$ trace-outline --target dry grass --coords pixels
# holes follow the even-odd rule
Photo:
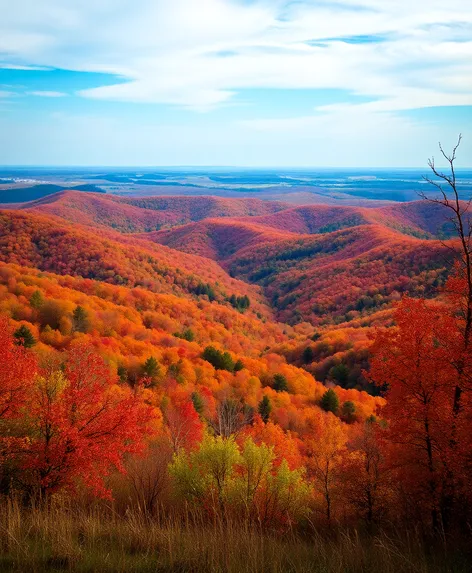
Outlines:
[[[94,506],[86,509],[67,501],[56,502],[48,509],[36,507],[25,509],[16,501],[6,501],[1,506],[0,529],[0,571],[36,573],[54,571],[92,572],[215,573],[403,573],[470,572],[470,567],[465,554],[458,551],[447,553],[441,544],[430,551],[416,536],[389,537],[386,533],[371,537],[361,537],[356,531],[332,533],[328,535],[314,533],[302,535],[292,532],[282,534],[264,532],[245,524],[217,523],[210,526],[189,515],[183,521],[169,516],[150,521],[137,509],[121,517],[109,508]]]

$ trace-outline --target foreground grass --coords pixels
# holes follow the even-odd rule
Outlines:
[[[128,513],[124,518],[102,508],[81,509],[67,504],[56,505],[48,509],[23,509],[18,503],[10,502],[1,506],[0,528],[0,571],[39,573],[54,571],[92,572],[181,573],[356,573],[448,572],[467,573],[472,569],[465,552],[448,550],[440,543],[429,549],[417,536],[389,536],[385,534],[369,537],[360,537],[355,531],[332,534],[328,536],[317,533],[301,536],[293,532],[282,534],[271,534],[246,525],[224,524],[210,526],[188,519],[183,523],[169,517],[151,522],[138,512]]]

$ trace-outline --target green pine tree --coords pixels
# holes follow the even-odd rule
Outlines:
[[[194,331],[190,328],[186,328],[180,333],[178,337],[180,338],[188,341],[191,342],[195,340],[195,335]]]
[[[244,364],[239,358],[234,364],[234,369],[233,367],[234,372],[237,372],[243,369],[244,368]]]
[[[334,414],[338,413],[339,405],[339,401],[337,395],[333,389],[328,389],[322,396],[320,404],[321,408],[328,412],[332,412]]]
[[[44,302],[44,298],[39,290],[35,290],[31,296],[30,300],[30,304],[33,309],[38,310],[41,308]]]
[[[315,355],[313,348],[311,346],[307,346],[304,350],[302,355],[303,361],[306,365],[314,361]]]
[[[151,384],[155,384],[160,375],[161,370],[158,361],[151,355],[145,362],[142,368],[143,375],[150,379]]]
[[[226,370],[230,372],[234,372],[235,365],[232,359],[230,354],[227,352],[222,352],[212,346],[207,346],[204,350],[202,354],[202,358],[207,361],[214,366],[215,369],[220,370]]]
[[[22,324],[14,333],[14,337],[17,345],[22,346],[26,348],[30,348],[36,344],[36,340],[28,327]]]
[[[125,366],[121,365],[119,365],[117,369],[117,374],[119,379],[122,383],[126,383],[128,380],[128,372]]]
[[[329,371],[329,377],[336,381],[337,384],[343,387],[345,387],[348,381],[349,375],[349,368],[345,364],[341,363],[332,367]]]
[[[75,331],[85,333],[89,331],[90,325],[89,317],[87,311],[81,306],[77,306],[73,313],[73,327]]]
[[[269,420],[270,414],[272,410],[270,399],[266,396],[265,395],[259,403],[258,407],[258,411],[261,416],[262,419],[266,424]]]
[[[196,412],[201,416],[203,414],[205,405],[203,400],[201,396],[198,392],[194,391],[191,395],[191,399]]]
[[[342,411],[342,415],[346,422],[351,423],[355,420],[356,409],[355,404],[351,401],[347,401],[343,403],[341,411]]]
[[[274,375],[272,388],[278,392],[287,392],[289,391],[288,384],[286,377],[283,375],[278,373]]]

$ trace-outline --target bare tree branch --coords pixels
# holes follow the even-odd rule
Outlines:
[[[424,180],[441,193],[439,197],[429,197],[423,192],[419,193],[420,197],[428,202],[442,206],[452,211],[452,217],[447,219],[453,223],[460,245],[459,251],[452,245],[443,245],[453,249],[457,254],[460,265],[459,272],[464,279],[466,286],[460,306],[464,309],[463,352],[462,358],[457,361],[456,368],[458,375],[458,380],[455,390],[453,410],[455,415],[459,414],[461,407],[461,400],[464,389],[464,382],[467,377],[465,370],[465,356],[470,347],[472,331],[472,228],[470,216],[464,217],[468,212],[472,201],[472,196],[466,203],[460,200],[456,174],[455,162],[462,139],[462,135],[459,135],[458,140],[449,156],[439,142],[439,147],[442,157],[447,161],[449,168],[448,174],[442,172],[436,166],[434,157],[428,160],[428,164],[432,172],[438,180],[423,176]]]

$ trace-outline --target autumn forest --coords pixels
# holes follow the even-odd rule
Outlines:
[[[469,204],[460,194],[461,182],[454,169],[457,148],[443,155],[449,170],[441,171],[430,161],[431,191],[416,201],[381,205],[297,204],[259,199],[186,196],[133,197],[65,189],[28,203],[0,206],[0,567],[2,571],[316,572],[470,571],[472,496],[472,249]]]

